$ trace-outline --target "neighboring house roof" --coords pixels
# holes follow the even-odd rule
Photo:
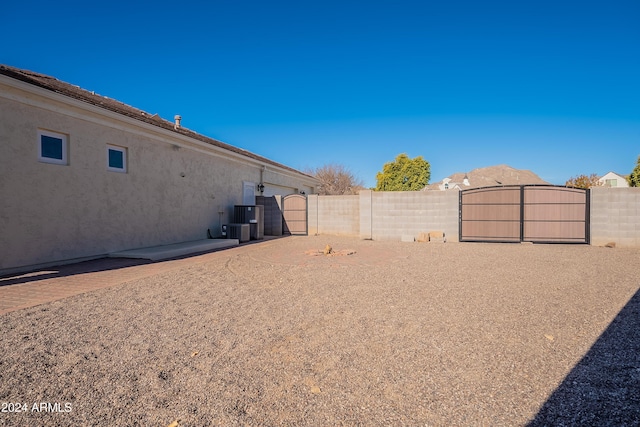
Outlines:
[[[445,181],[448,185],[448,189],[460,190],[491,186],[508,185],[529,185],[536,184],[540,185],[551,184],[542,179],[534,173],[528,170],[521,170],[513,168],[507,165],[499,165],[481,168],[478,168],[466,173],[464,172],[455,173],[444,179],[440,182],[430,184],[423,190],[445,190]],[[467,177],[468,185],[464,182]]]
[[[611,171],[607,172],[607,173],[600,177],[600,179],[602,179],[606,177],[610,177],[610,176],[618,178],[626,179],[624,175]]]
[[[203,135],[182,127],[175,128],[175,123],[161,118],[156,114],[151,114],[118,101],[61,81],[51,76],[0,64],[0,74],[28,83],[107,110],[184,135],[205,143],[245,156],[249,158],[309,177],[315,181],[316,178],[284,165],[242,149]]]

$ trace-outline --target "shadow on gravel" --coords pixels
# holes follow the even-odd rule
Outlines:
[[[104,258],[38,269],[30,272],[0,275],[0,287],[3,286],[35,282],[55,278],[59,278],[88,273],[113,270],[146,264],[159,263],[172,260],[188,258],[210,253],[226,250],[230,248],[222,248],[204,252],[197,252],[177,257],[156,261],[152,261],[143,259],[125,258]],[[281,236],[267,236],[263,239],[246,242],[240,244],[237,246],[247,246],[267,242],[273,240],[289,237],[289,235]]]
[[[100,258],[100,259],[44,268],[25,273],[21,273],[4,276],[0,276],[0,286],[4,286],[18,284],[35,282],[55,278],[59,278],[88,273],[112,270],[151,263],[150,260],[118,258]]]
[[[635,294],[594,344],[589,351],[574,368],[544,404],[536,416],[527,426],[533,426],[568,425],[613,426],[640,426],[640,289]]]

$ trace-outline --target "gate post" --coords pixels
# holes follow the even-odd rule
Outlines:
[[[585,196],[585,238],[586,244],[590,245],[590,222],[591,210],[590,205],[591,193],[591,189],[589,188],[590,189],[586,189]]]
[[[319,216],[319,198],[317,194],[309,194],[307,197],[307,229],[309,235],[318,235],[319,233],[318,214]]]
[[[372,190],[361,190],[359,193],[359,231],[360,239],[366,240],[370,240],[373,238],[372,234]]]
[[[462,195],[463,191],[462,190],[458,192],[459,194],[459,204],[458,208],[459,222],[458,220],[459,228],[459,235],[458,242],[462,242]]]
[[[520,242],[522,243],[524,239],[524,220],[525,210],[524,206],[525,190],[525,186],[521,184],[520,189]]]

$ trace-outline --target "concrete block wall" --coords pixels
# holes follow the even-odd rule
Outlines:
[[[432,192],[427,191],[423,192],[372,192],[371,236],[372,240],[394,240],[413,241],[421,232],[438,231],[444,231],[447,241],[458,241],[458,227],[459,195],[458,191],[442,191]]]
[[[360,210],[359,227],[359,234],[361,239],[372,239],[373,232],[372,219],[372,215],[373,191],[369,190],[359,192],[359,206]]]
[[[359,195],[331,196],[326,196],[310,195],[308,198],[308,232],[310,235],[325,234],[357,236],[359,233]]]
[[[640,247],[640,188],[615,188],[595,187],[590,189],[591,197],[591,214],[590,218],[591,244],[595,246],[602,246],[614,241],[617,247]]]
[[[413,240],[420,232],[443,231],[448,241],[458,241],[458,192],[374,192],[370,190],[363,190],[356,196],[323,196],[311,195],[308,199],[309,234],[329,234],[358,236],[363,239],[384,240]]]
[[[421,232],[444,231],[448,242],[458,241],[459,201],[459,191],[397,192],[376,192],[364,189],[358,196],[324,196],[312,195],[308,197],[309,234],[339,234],[355,236],[362,239],[385,240],[413,240]],[[615,242],[617,247],[640,247],[640,188],[612,188],[596,187],[591,189],[590,240],[592,245],[603,246],[610,242]]]
[[[317,217],[318,213],[318,195],[307,195],[307,227],[308,235],[318,235]]]

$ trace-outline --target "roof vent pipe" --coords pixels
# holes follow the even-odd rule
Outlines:
[[[175,122],[174,127],[174,129],[179,129],[181,126],[180,122],[181,122],[182,117],[179,115],[175,115],[174,118]]]

